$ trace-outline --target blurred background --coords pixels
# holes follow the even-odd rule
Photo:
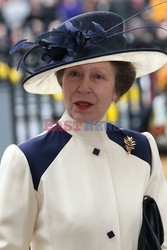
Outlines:
[[[9,51],[11,46],[21,39],[27,39],[33,42],[39,34],[57,27],[64,21],[73,16],[90,11],[104,10],[115,12],[119,14],[125,19],[137,13],[145,8],[152,6],[163,1],[159,0],[46,0],[0,0],[0,157],[7,146],[12,143],[17,144],[34,136],[46,129],[49,121],[52,124],[58,120],[64,111],[63,97],[61,94],[57,95],[37,95],[26,93],[22,88],[22,81],[27,75],[23,70],[17,71],[16,68],[24,50],[9,56]],[[167,65],[157,72],[140,78],[136,82],[131,89],[121,100],[117,105],[111,105],[107,112],[107,119],[116,125],[140,131],[149,131],[155,138],[158,146],[166,177],[167,177]],[[154,28],[158,26],[167,29],[167,3],[151,9],[137,16],[126,22],[125,29],[132,29],[138,27],[153,27],[139,29],[126,34],[129,48],[151,48],[167,50],[167,32],[162,29]],[[34,55],[28,57],[28,64],[34,66],[38,64],[38,57]]]

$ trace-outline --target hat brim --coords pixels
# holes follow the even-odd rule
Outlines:
[[[167,55],[164,51],[156,50],[146,50],[126,50],[115,53],[108,54],[106,55],[104,54],[100,56],[91,58],[86,58],[77,60],[67,63],[63,63],[57,66],[53,65],[49,65],[49,66],[44,68],[25,79],[23,85],[26,91],[31,93],[38,94],[52,94],[61,93],[62,91],[56,77],[56,72],[62,69],[68,68],[73,66],[92,63],[111,61],[118,61],[131,62],[134,66],[136,70],[136,78],[149,74],[159,69],[164,66],[167,62]]]

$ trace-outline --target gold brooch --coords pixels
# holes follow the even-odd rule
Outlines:
[[[136,142],[135,141],[133,138],[133,137],[128,136],[124,138],[125,148],[128,153],[129,155],[133,149],[135,149]]]

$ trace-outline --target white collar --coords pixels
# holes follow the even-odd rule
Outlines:
[[[108,138],[106,133],[106,129],[107,125],[106,116],[105,116],[98,122],[94,126],[92,122],[88,123],[80,122],[75,120],[69,115],[67,111],[65,111],[61,118],[58,122],[61,127],[70,134],[75,137],[82,140],[91,141],[101,141]]]

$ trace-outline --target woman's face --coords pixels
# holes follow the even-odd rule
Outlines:
[[[62,88],[64,96],[64,102],[67,110],[69,114],[73,119],[78,121],[85,122],[88,120],[92,120],[95,122],[101,120],[112,101],[116,97],[115,88],[115,77],[116,71],[113,65],[109,62],[101,62],[97,63],[87,64],[72,67],[65,69],[62,79]]]

